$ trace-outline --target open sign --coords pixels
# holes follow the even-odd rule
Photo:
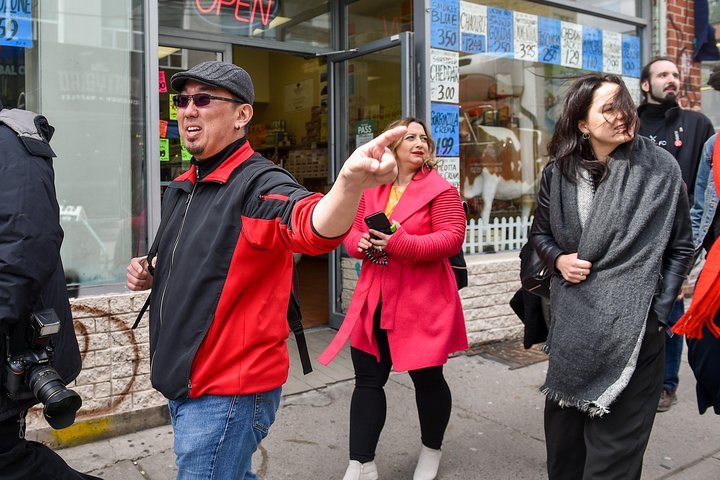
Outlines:
[[[221,26],[227,26],[227,22],[221,21],[230,17],[244,26],[260,23],[263,27],[267,27],[271,21],[275,18],[279,10],[280,0],[195,0],[196,12],[206,20]]]

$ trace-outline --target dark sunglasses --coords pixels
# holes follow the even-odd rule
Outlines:
[[[192,95],[175,95],[173,98],[173,103],[176,108],[187,108],[191,99],[196,107],[205,107],[209,105],[212,100],[219,100],[240,103],[244,103],[242,100],[230,98],[216,96],[204,93],[200,93]]]

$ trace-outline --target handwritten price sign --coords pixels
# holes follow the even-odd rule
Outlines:
[[[459,103],[459,67],[458,60],[459,56],[458,52],[454,52],[435,49],[431,49],[430,77],[431,97],[431,101],[454,103]]]
[[[459,2],[456,0],[432,0],[430,5],[431,19],[431,47],[457,51],[459,48]]]
[[[436,142],[436,155],[440,157],[444,157],[448,156],[452,157],[459,156],[459,106],[455,105],[431,103],[431,129],[432,135]]]
[[[487,50],[487,7],[483,5],[478,5],[462,1],[460,4],[460,19],[461,51],[468,53],[485,53]]]
[[[488,7],[488,53],[503,57],[513,57],[513,12],[500,8]]]
[[[561,22],[561,65],[566,67],[577,68],[582,68],[583,46],[582,26],[568,22]]]
[[[519,12],[514,12],[514,57],[519,60],[538,61],[538,16]]]
[[[32,47],[32,19],[31,0],[0,0],[0,46],[21,47],[25,48]]]

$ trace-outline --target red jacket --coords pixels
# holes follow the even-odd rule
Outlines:
[[[163,212],[165,227],[159,242],[150,308],[151,379],[153,386],[169,399],[195,398],[205,394],[224,395],[258,393],[280,387],[287,379],[289,363],[286,341],[290,330],[286,318],[291,285],[292,251],[313,255],[333,250],[342,238],[328,239],[320,236],[312,229],[311,214],[321,195],[308,192],[286,172],[254,152],[247,142],[198,182],[195,167],[179,177],[165,191],[162,210],[170,209],[172,213]]]
[[[361,273],[342,327],[331,344],[317,360],[326,365],[334,358],[350,335],[352,346],[379,357],[376,339],[373,334],[373,315],[382,297],[381,326],[387,333],[393,365],[397,372],[445,364],[450,353],[466,349],[468,345],[462,306],[448,258],[459,251],[464,240],[466,227],[464,210],[457,191],[434,170],[418,172],[405,191],[391,216],[391,221],[395,220],[402,225],[391,237],[386,248],[388,255],[388,266],[377,265],[368,260],[363,261]],[[349,253],[356,258],[366,258],[357,248],[360,237],[368,231],[362,219],[369,214],[384,210],[392,186],[386,185],[368,190],[364,193],[353,226],[344,243]]]

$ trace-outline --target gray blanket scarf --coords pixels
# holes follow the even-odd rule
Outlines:
[[[553,235],[559,246],[566,252],[578,252],[578,258],[592,262],[591,274],[580,284],[568,284],[559,274],[553,277],[551,287],[551,328],[545,348],[549,356],[548,374],[541,391],[556,402],[577,408],[592,416],[605,414],[627,385],[635,369],[652,300],[660,277],[663,254],[670,235],[682,181],[679,168],[671,156],[644,137],[638,137],[635,141],[616,150],[609,160],[609,175],[596,189],[584,229],[581,225],[578,209],[577,186],[563,177],[556,168],[552,177],[550,199],[550,222]]]

